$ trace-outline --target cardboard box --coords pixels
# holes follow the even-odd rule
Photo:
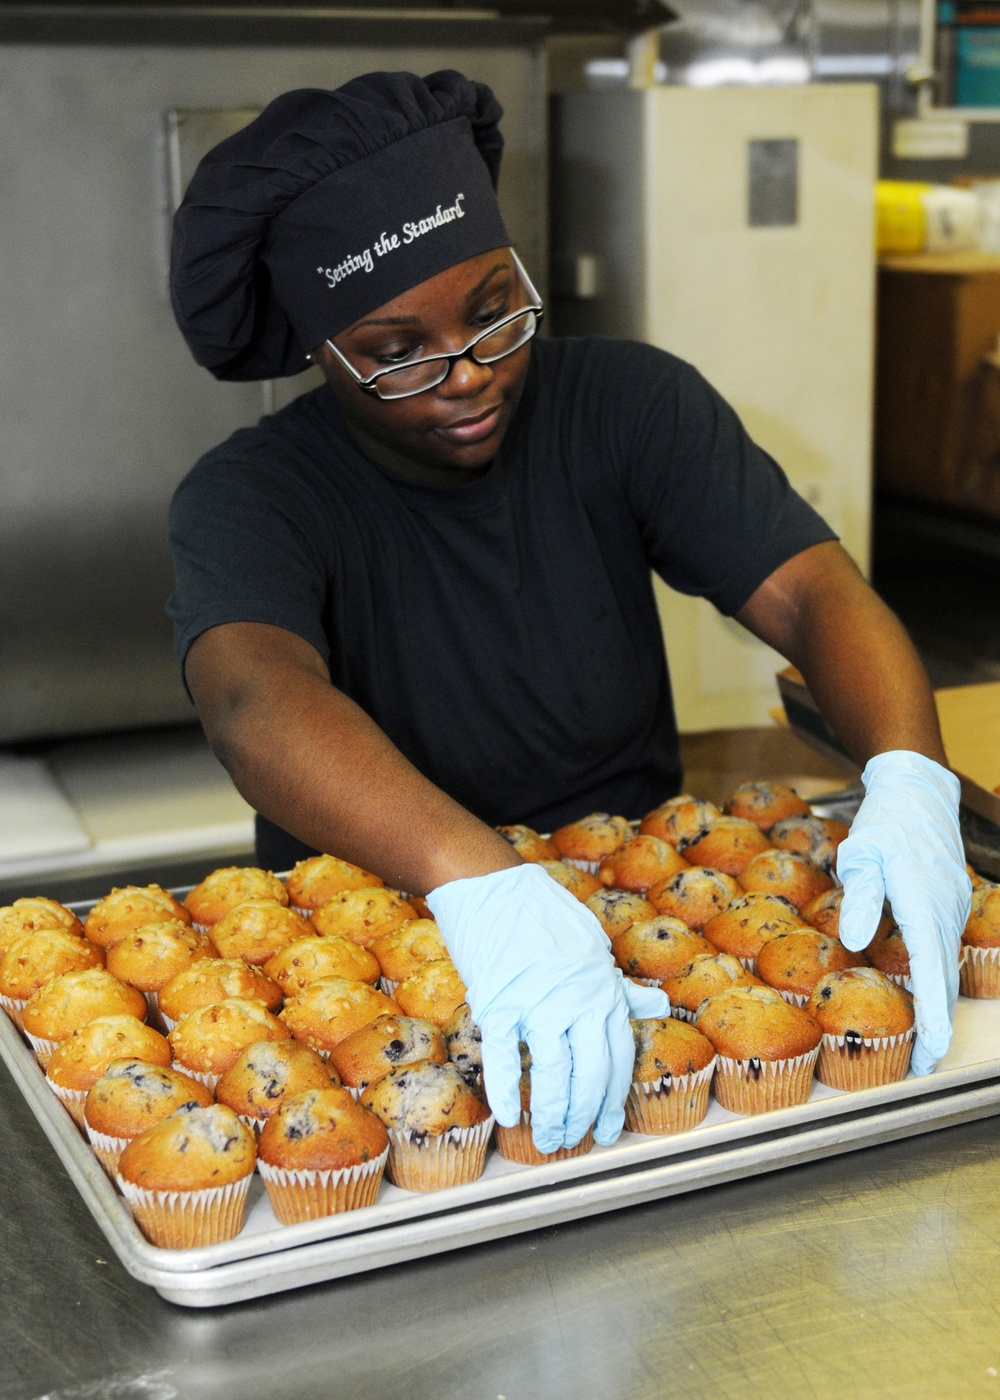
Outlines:
[[[941,689],[935,695],[949,765],[961,781],[960,817],[968,861],[981,874],[1000,881],[1000,776],[1000,682]],[[861,771],[828,727],[799,672],[791,666],[777,674],[778,687],[790,727],[804,741],[841,766],[846,775],[856,779]]]

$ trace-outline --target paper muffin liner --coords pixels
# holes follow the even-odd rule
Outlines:
[[[377,1198],[388,1155],[388,1148],[377,1157],[349,1168],[321,1170],[293,1170],[276,1167],[258,1159],[257,1165],[275,1215],[281,1224],[290,1224],[373,1205]]]
[[[899,987],[912,992],[912,982],[909,974],[901,974],[884,972],[882,975]]]
[[[195,931],[203,933],[208,933],[213,925],[193,921],[191,926]]]
[[[381,976],[379,980],[381,988],[386,995],[390,996],[394,996],[396,990],[400,984],[399,980],[394,980]]]
[[[984,999],[1000,999],[1000,948],[989,948],[963,945],[961,953],[960,968],[960,993],[966,997]]]
[[[786,1002],[797,1007],[803,1007],[808,1003],[810,994],[808,993],[803,994],[795,993],[786,989],[775,988]]]
[[[205,1085],[211,1089],[213,1094],[222,1074],[205,1071],[198,1071],[189,1067],[179,1060],[174,1060],[170,1067]]]
[[[130,1207],[137,1223],[150,1242],[162,1248],[175,1249],[193,1248],[221,1242],[235,1237],[243,1227],[252,1172],[238,1181],[223,1186],[187,1191],[157,1191],[139,1187],[116,1174],[116,1184]]]
[[[289,907],[292,911],[306,918],[315,912],[319,905],[311,906],[303,906],[290,902]]]
[[[629,980],[638,984],[659,988],[661,984],[661,979],[646,977],[642,977],[630,974],[625,974]]]
[[[590,874],[596,875],[602,861],[585,860],[563,856],[559,858],[565,863],[580,869]]]
[[[84,1089],[69,1089],[57,1084],[46,1073],[46,1082],[51,1089],[70,1114],[81,1130],[85,1130],[84,1108],[88,1090]]]
[[[158,996],[158,991],[146,989],[143,993],[147,1003],[147,1013],[146,1022],[151,1028],[161,1032],[164,1024],[164,1019],[159,1009]]]
[[[697,1011],[692,1011],[687,1008],[671,1002],[670,1010],[670,1014],[673,1018],[693,1024]]]
[[[46,1071],[49,1062],[60,1042],[56,1040],[38,1037],[22,1029],[22,1032],[30,1044],[32,1049],[41,1068]]]
[[[27,998],[17,999],[0,994],[0,1006],[9,1016],[19,1030],[23,1030],[21,1015],[27,1003]]]
[[[488,1143],[494,1127],[494,1119],[491,1114],[483,1123],[465,1128],[450,1128],[444,1134],[433,1136],[389,1128],[389,1157],[387,1171],[391,1180],[400,1188],[421,1192],[432,1191],[473,1181],[481,1175],[484,1169]]]
[[[738,1114],[751,1115],[806,1102],[809,1098],[814,1070],[820,1049],[818,1044],[814,1050],[788,1059],[769,1061],[757,1058],[739,1059],[719,1055],[714,1088],[715,1096],[721,1106]]]
[[[241,1120],[254,1134],[258,1138],[266,1120],[257,1118],[251,1115],[241,1114],[236,1114]]]
[[[680,1076],[665,1075],[654,1081],[633,1080],[625,1104],[625,1126],[631,1132],[648,1135],[664,1135],[688,1130],[702,1122],[708,1112],[709,1092],[718,1057],[714,1057],[703,1069]]]
[[[855,1033],[840,1035],[824,1034],[821,1041],[817,1069],[817,1078],[828,1086],[844,1090],[857,1090],[895,1082],[904,1079],[909,1067],[915,1031],[911,1029],[895,1036],[863,1038]]]
[[[744,970],[751,973],[755,973],[756,961],[755,957],[747,957],[734,955]]]
[[[100,1163],[111,1178],[115,1179],[121,1154],[131,1138],[112,1136],[97,1131],[84,1119],[84,1130],[91,1146]]]
[[[160,1010],[159,1014],[163,1029],[162,1033],[165,1035],[175,1028],[179,1021],[169,1017]]]
[[[519,1123],[510,1129],[497,1123],[495,1145],[499,1155],[509,1161],[525,1165],[538,1165],[586,1155],[592,1148],[594,1143],[592,1127],[578,1144],[570,1148],[562,1148],[550,1153],[542,1153],[535,1147],[532,1136],[530,1111],[522,1110]]]

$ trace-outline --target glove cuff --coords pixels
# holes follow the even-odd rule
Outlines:
[[[946,767],[918,752],[907,750],[889,750],[875,755],[868,762],[861,776],[867,793],[872,793],[882,782],[897,786],[908,777],[932,784],[942,798],[950,802],[957,811],[961,793],[961,785],[957,776]]]

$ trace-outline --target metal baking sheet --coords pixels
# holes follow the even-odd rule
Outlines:
[[[126,1271],[176,1304],[199,1308],[241,1301],[649,1201],[1000,1113],[1000,1002],[959,1000],[952,1047],[935,1075],[849,1095],[815,1083],[807,1105],[748,1118],[731,1114],[712,1101],[706,1121],[695,1130],[665,1138],[624,1134],[615,1146],[595,1149],[587,1156],[537,1167],[518,1167],[491,1153],[484,1176],[469,1185],[417,1196],[386,1183],[374,1207],[287,1227],[277,1225],[258,1177],[252,1186],[246,1228],[232,1241],[195,1250],[171,1251],[152,1246],[143,1236],[69,1115],[48,1088],[31,1051],[8,1018],[0,1015],[0,1055]]]

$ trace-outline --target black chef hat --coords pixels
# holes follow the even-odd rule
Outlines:
[[[174,221],[171,262],[171,298],[175,317],[196,361],[222,380],[250,380],[292,375],[307,367],[306,353],[372,310],[463,259],[510,243],[495,195],[503,141],[497,126],[503,111],[488,87],[451,70],[421,78],[409,73],[374,73],[356,79],[333,91],[302,89],[275,98],[252,123],[211,150],[198,166]]]

